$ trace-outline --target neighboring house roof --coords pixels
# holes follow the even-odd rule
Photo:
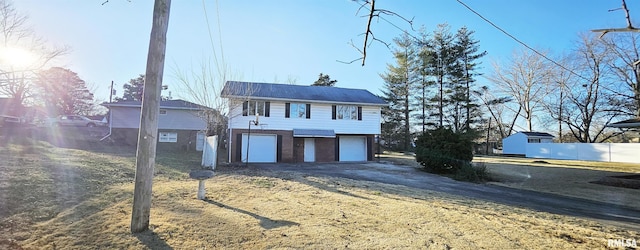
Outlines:
[[[194,110],[205,110],[210,108],[183,100],[175,99],[177,100],[166,100],[160,102],[160,108],[165,109],[171,109]],[[118,102],[104,103],[100,104],[108,108],[111,107],[141,107],[141,101],[120,101]]]
[[[554,137],[554,136],[548,133],[544,132],[520,132],[530,137]]]
[[[621,121],[607,125],[607,127],[620,128],[640,128],[640,118],[633,118],[627,120]]]
[[[227,81],[222,91],[222,97],[229,98],[248,98],[255,99],[276,100],[309,101],[331,103],[353,103],[380,106],[384,106],[388,105],[385,101],[368,91],[363,89],[353,89],[323,86],[308,86],[284,84],[262,83],[247,82]]]

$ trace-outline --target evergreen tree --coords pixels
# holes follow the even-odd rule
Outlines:
[[[473,35],[475,32],[470,30],[465,27],[461,27],[457,32],[455,45],[460,69],[461,76],[456,93],[456,100],[462,101],[461,105],[465,112],[464,114],[464,125],[463,130],[467,130],[471,128],[471,124],[479,117],[479,105],[473,100],[471,95],[474,81],[475,82],[474,76],[479,75],[475,73],[479,65],[478,60],[488,53],[485,51],[479,52],[479,41],[473,39]]]
[[[446,124],[444,123],[445,113],[445,105],[447,105],[447,96],[450,92],[450,87],[454,78],[452,73],[456,70],[457,66],[456,64],[457,60],[454,45],[454,36],[451,34],[449,25],[445,23],[446,24],[439,24],[437,28],[434,32],[430,43],[428,43],[427,49],[429,50],[428,57],[422,59],[427,61],[426,62],[428,72],[435,77],[437,87],[438,87],[437,95],[432,99],[437,103],[438,111],[435,115],[439,118],[438,127],[442,127]]]
[[[393,53],[396,60],[396,66],[387,64],[387,72],[381,75],[385,82],[384,88],[382,91],[384,95],[384,99],[389,103],[389,107],[385,110],[385,114],[383,127],[391,131],[384,131],[383,137],[391,137],[386,133],[393,132],[398,132],[401,136],[399,143],[400,150],[411,150],[411,101],[416,82],[415,65],[416,50],[414,44],[409,36],[405,34],[402,37],[394,39],[397,48]],[[396,128],[401,128],[400,131],[392,131]]]
[[[122,97],[115,97],[116,101],[142,101],[144,86],[145,75],[141,73],[138,77],[130,80],[129,83],[125,83],[123,86],[124,92]]]
[[[337,80],[332,80],[329,75],[326,75],[320,72],[318,80],[317,80],[310,86],[327,86],[334,87],[337,82]]]
[[[58,67],[54,67],[39,73],[36,83],[40,91],[40,100],[42,100],[49,113],[58,115],[67,114],[73,114],[86,115],[93,110],[93,94],[87,88],[85,81],[80,78],[76,73],[68,69]]]
[[[418,112],[413,117],[418,120],[417,125],[421,126],[421,132],[424,133],[429,125],[433,126],[434,124],[428,122],[429,110],[432,110],[434,106],[430,104],[430,101],[432,93],[432,89],[435,84],[432,68],[430,64],[432,61],[433,53],[429,46],[431,42],[426,32],[421,28],[421,39],[417,42],[418,52],[416,60],[416,65],[415,69],[417,77],[417,89],[414,102],[414,106],[416,107]]]

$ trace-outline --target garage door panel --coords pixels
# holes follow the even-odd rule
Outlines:
[[[339,136],[339,161],[367,161],[366,148],[366,137],[362,136]]]
[[[247,155],[248,157],[248,162],[263,163],[275,163],[277,159],[277,135],[253,134],[252,133],[249,137],[248,134],[242,134],[242,154],[241,156],[242,162],[247,162]],[[248,155],[246,154],[248,149]]]

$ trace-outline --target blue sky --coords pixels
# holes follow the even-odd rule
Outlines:
[[[168,85],[175,99],[182,96],[174,87],[174,70],[185,71],[200,67],[201,61],[214,58],[214,54],[204,13],[208,14],[216,55],[220,59],[223,52],[225,63],[237,80],[288,83],[292,81],[301,85],[311,84],[321,72],[338,81],[337,87],[362,88],[377,94],[384,83],[379,76],[393,60],[391,53],[384,45],[374,42],[369,48],[366,65],[362,67],[360,63],[346,64],[337,61],[350,61],[361,56],[349,43],[361,46],[367,19],[355,14],[360,5],[348,0],[280,0],[262,1],[233,0],[205,1],[189,0],[173,0],[171,9],[167,46],[164,85]],[[18,10],[29,15],[29,21],[35,32],[52,44],[71,46],[71,52],[55,63],[78,73],[81,78],[96,88],[96,99],[108,100],[108,87],[113,79],[118,95],[122,95],[122,85],[145,70],[153,6],[152,0],[111,0],[102,6],[103,0],[70,1],[66,0],[21,0],[13,2]],[[575,0],[554,1],[548,0],[464,0],[465,3],[508,32],[533,47],[558,53],[570,50],[579,33],[597,28],[625,26],[624,13],[620,11],[607,12],[620,6],[620,1],[604,0],[579,1]],[[415,30],[422,26],[432,32],[439,23],[449,23],[453,32],[464,25],[473,30],[482,50],[486,50],[488,54],[483,60],[481,72],[491,72],[491,62],[506,59],[513,51],[523,49],[520,45],[472,13],[455,0],[410,1],[406,0],[377,0],[376,7],[387,9],[413,20]],[[373,32],[379,38],[390,42],[403,32],[382,19],[373,23]],[[627,1],[632,17],[640,18],[640,5],[635,1]],[[384,17],[409,32],[410,26],[396,18]],[[478,78],[478,84],[488,84],[484,78]]]

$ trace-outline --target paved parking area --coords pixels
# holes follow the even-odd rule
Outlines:
[[[541,192],[491,184],[478,184],[455,181],[449,178],[427,173],[413,167],[382,162],[371,162],[369,163],[338,163],[316,164],[250,164],[250,167],[266,171],[274,171],[297,172],[317,176],[329,176],[399,185],[451,194],[475,199],[479,199],[503,204],[527,208],[545,212],[588,218],[619,226],[640,230],[640,209],[603,202],[557,194]]]

